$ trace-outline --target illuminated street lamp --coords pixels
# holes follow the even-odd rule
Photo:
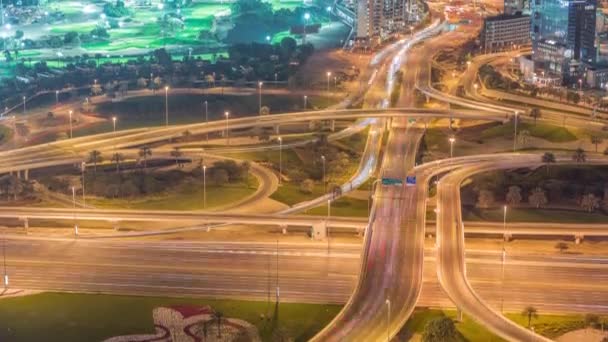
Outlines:
[[[579,86],[579,91],[582,91],[582,79],[579,78],[578,80]]]
[[[258,106],[259,104],[258,112],[261,116],[262,98],[262,90],[263,82],[259,81],[261,82],[258,82]]]
[[[310,18],[310,12],[309,14],[308,12],[304,14],[305,24],[303,30],[303,42],[301,43],[305,44],[306,42],[306,27]]]
[[[206,172],[207,166],[205,165],[203,165],[203,208],[206,209]]]
[[[303,96],[304,102],[304,107],[303,107],[305,111],[307,108],[307,95],[305,95]]]
[[[466,64],[467,64],[467,68],[469,68],[471,64],[471,61],[467,61]]]
[[[230,145],[229,134],[228,125],[228,121],[230,113],[227,111],[224,113],[225,117],[225,122],[226,126],[225,129],[225,133],[227,144],[228,145]]]
[[[117,117],[115,116],[112,117],[113,129],[113,133],[117,132],[116,131],[116,125]]]
[[[450,158],[453,158],[453,147],[455,140],[454,136],[449,138],[450,146]]]
[[[474,86],[475,92],[476,94],[477,92],[477,90],[479,86],[476,82],[473,86]]]
[[[167,86],[165,86],[165,123],[167,127],[169,123],[168,110],[168,93],[169,87]]]
[[[329,71],[328,70],[326,74],[327,78],[327,92],[329,92],[330,88],[330,80],[331,72]]]
[[[504,309],[504,284],[505,272],[506,250],[505,248],[506,230],[507,206],[505,204],[503,207],[503,240],[502,249],[501,272],[501,288],[502,286],[501,293],[501,313],[503,313]]]
[[[74,138],[73,137],[73,128],[72,117],[73,111],[71,110],[69,110],[69,121],[70,135],[70,139]]]
[[[279,145],[279,166],[279,184],[281,184],[282,166],[282,139],[279,135],[278,139]]]
[[[326,184],[326,158],[323,154],[321,157],[322,161],[322,168],[323,174],[322,181],[324,185],[324,193],[327,193]]]
[[[391,301],[388,299],[386,299],[385,303],[387,306],[387,342],[390,342],[390,330],[391,312]]]
[[[24,96],[22,97],[23,101],[23,112],[25,115],[26,111],[26,96]]]
[[[81,164],[81,168],[82,186],[82,197],[83,205],[82,203],[83,208],[86,207],[85,190],[85,175],[86,163],[84,160]]]
[[[55,91],[56,105],[58,105],[58,95],[59,91],[57,90]]]

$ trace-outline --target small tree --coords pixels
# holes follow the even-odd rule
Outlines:
[[[112,161],[115,163],[116,167],[116,172],[119,173],[120,171],[120,163],[124,160],[124,156],[120,153],[114,153],[112,156]]]
[[[458,341],[458,333],[455,326],[453,321],[448,317],[440,317],[432,320],[427,323],[424,328],[422,339],[425,342],[445,342]]]
[[[222,312],[220,311],[217,311],[213,312],[213,318],[217,323],[218,334],[218,338],[221,338],[221,326],[222,320],[224,316]]]
[[[531,116],[534,120],[534,124],[536,125],[537,119],[541,117],[541,112],[539,108],[532,108],[530,112],[530,118]]]
[[[591,135],[590,139],[592,144],[596,145],[595,146],[595,152],[598,152],[598,145],[602,143],[603,141],[603,137],[599,136],[601,135],[597,135],[593,134],[595,135]]]
[[[545,164],[547,172],[548,175],[549,173],[549,164],[552,164],[556,162],[556,159],[554,154],[550,152],[545,152],[541,158],[541,161]]]
[[[262,106],[260,109],[260,113],[258,113],[262,116],[265,116],[270,114],[270,108],[267,106]]]
[[[506,202],[510,205],[514,206],[519,205],[522,199],[521,190],[522,189],[518,186],[510,186],[506,195]]]
[[[94,150],[89,153],[89,158],[88,162],[91,163],[93,163],[94,167],[94,173],[96,176],[96,167],[97,163],[99,163],[103,161],[103,158],[101,152],[97,150]]]
[[[147,87],[148,83],[147,79],[142,77],[141,77],[137,79],[137,86],[139,89],[143,89]]]
[[[572,158],[575,162],[582,163],[586,161],[586,155],[585,151],[581,148],[577,148],[579,149],[576,149],[572,157]]]
[[[480,190],[478,196],[477,207],[482,208],[488,208],[494,204],[494,195],[491,191],[487,190]]]
[[[213,183],[217,186],[222,186],[229,182],[229,176],[228,172],[224,169],[222,169],[214,168],[214,169],[211,175],[211,179]]]
[[[524,146],[526,145],[528,141],[530,136],[530,132],[527,130],[522,130],[518,135],[518,139],[522,146]]]
[[[554,247],[559,250],[560,253],[562,253],[569,248],[568,244],[564,242],[557,242]]]
[[[173,149],[170,153],[170,154],[175,160],[176,165],[179,167],[181,167],[180,159],[179,159],[183,154],[180,149],[180,148],[176,146]]]
[[[152,153],[151,148],[147,145],[145,145],[141,147],[140,146],[139,155],[142,159],[143,157],[143,163],[144,171],[147,170],[147,158],[152,155]]]
[[[300,183],[300,192],[307,194],[311,194],[313,190],[314,184],[313,180],[311,179],[306,179]]]
[[[589,193],[582,196],[580,204],[581,208],[588,212],[592,212],[596,209],[599,208],[600,203],[600,199],[593,194]]]
[[[522,316],[527,317],[528,321],[528,328],[530,328],[532,319],[538,318],[538,313],[537,309],[531,306],[527,306],[522,312]]]
[[[547,197],[545,192],[542,188],[538,187],[534,188],[529,195],[528,200],[529,204],[536,208],[540,208],[548,203]]]
[[[585,315],[585,325],[593,328],[597,327],[600,323],[600,317],[596,314],[590,313]]]

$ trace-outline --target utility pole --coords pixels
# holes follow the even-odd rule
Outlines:
[[[208,124],[208,101],[206,100],[204,101],[205,111],[205,123]],[[207,131],[206,136],[206,141],[210,140],[209,139],[209,134]]]

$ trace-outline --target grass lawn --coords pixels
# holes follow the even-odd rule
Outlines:
[[[286,204],[292,206],[301,202],[309,201],[323,195],[324,187],[320,182],[316,182],[313,188],[313,192],[309,194],[301,192],[299,185],[291,183],[286,183],[281,185],[270,197],[271,198],[278,201]],[[326,214],[326,210],[325,212],[322,214]]]
[[[113,336],[131,334],[154,333],[152,311],[155,307],[176,305],[209,306],[221,312],[228,318],[237,318],[245,320],[257,327],[262,339],[266,341],[271,340],[275,322],[260,319],[260,314],[271,315],[274,304],[269,307],[266,302],[180,298],[144,297],[103,295],[45,293],[30,296],[2,299],[0,306],[0,340],[5,341],[100,341]],[[280,303],[278,326],[286,331],[288,335],[298,341],[306,341],[329,322],[337,313],[341,307],[337,305],[327,305]]]
[[[590,213],[579,211],[569,211],[561,209],[554,210],[550,209],[516,208],[509,208],[508,219],[509,222],[545,222],[568,223],[608,223],[608,216],[598,212]],[[468,221],[480,221],[503,222],[503,212],[502,208],[498,209],[471,209],[463,208],[463,220]]]
[[[408,336],[415,334],[422,334],[425,326],[428,322],[434,319],[446,316],[455,319],[456,317],[456,311],[450,310],[426,309],[420,309],[415,311],[405,325],[404,330],[408,332]],[[475,342],[504,341],[496,336],[468,317],[464,315],[463,322],[455,322],[456,327],[461,336],[459,340],[463,342],[468,341]]]
[[[585,327],[584,320],[584,315],[545,315],[541,312],[539,312],[539,317],[532,320],[532,325],[537,333],[553,339],[566,333],[572,331],[584,328]],[[515,313],[511,313],[506,315],[511,320],[522,326],[527,326],[527,318],[520,314]]]
[[[131,200],[125,199],[119,199],[91,198],[86,201],[92,205],[101,208],[128,209],[157,210],[199,210],[203,209],[203,188],[183,186],[180,191],[172,192],[162,195],[148,196]],[[229,204],[244,198],[254,193],[258,187],[258,183],[256,177],[250,176],[248,185],[242,182],[218,186],[207,184],[207,208],[217,207]]]
[[[549,124],[539,123],[536,124],[524,122],[518,122],[518,134],[524,130],[527,130],[531,136],[547,140],[548,141],[557,143],[568,142],[577,140],[577,136],[566,128]],[[514,130],[514,126],[513,122],[508,122],[510,123],[495,126],[482,131],[481,136],[482,139],[490,139],[498,137],[512,138]]]
[[[359,217],[368,217],[368,202],[364,200],[346,197],[341,197],[331,203],[331,215],[334,216]],[[327,204],[325,204],[320,206],[313,208],[306,212],[306,214],[313,215],[327,215]]]

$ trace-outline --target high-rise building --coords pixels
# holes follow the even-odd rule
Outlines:
[[[374,46],[374,42],[382,41],[393,33],[401,30],[405,27],[406,13],[406,6],[407,0],[358,0],[357,7],[357,23],[356,27],[357,39],[362,40],[366,40]]]
[[[517,15],[511,15],[504,14],[492,17],[489,17],[484,20],[484,26],[481,33],[481,42],[485,52],[489,52],[512,49],[518,46],[525,45],[530,43],[530,17],[527,15],[515,14]]]
[[[592,64],[596,62],[595,32],[596,24],[596,2],[592,0],[583,0],[569,2],[568,11],[567,42],[567,46],[572,52],[572,58],[582,62]]]

